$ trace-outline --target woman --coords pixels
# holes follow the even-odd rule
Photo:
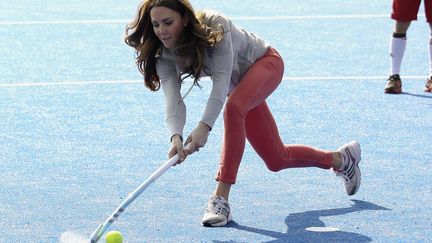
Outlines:
[[[228,96],[224,111],[224,134],[220,166],[216,179],[218,183],[216,189],[210,199],[202,221],[204,226],[223,226],[232,219],[228,199],[231,185],[235,183],[238,169],[244,151],[246,138],[272,171],[295,167],[317,167],[325,169],[333,168],[344,180],[347,193],[351,195],[357,192],[360,184],[360,171],[358,165],[361,157],[360,145],[354,141],[341,147],[338,151],[325,151],[302,145],[284,145],[281,140],[274,120],[265,100],[277,87],[282,80],[284,65],[281,57],[276,50],[259,37],[235,26],[223,15],[211,12],[195,12],[188,0],[145,0],[140,6],[136,17],[126,28],[126,43],[137,50],[137,65],[144,78],[145,84],[150,90],[155,91],[162,87],[166,100],[166,122],[170,132],[171,146],[168,157],[179,154],[179,164],[187,157],[205,145],[209,134]],[[191,76],[194,80],[194,84],[198,86],[198,79],[204,76],[210,76],[213,84],[203,115],[195,128],[189,135],[184,144],[189,144],[189,148],[183,147],[183,128],[185,124],[186,108],[180,91],[183,79]]]

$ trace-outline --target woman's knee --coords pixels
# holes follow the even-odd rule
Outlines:
[[[266,166],[268,169],[269,170],[272,172],[277,172],[283,169],[283,167],[278,163],[271,162],[273,163],[266,162]]]
[[[244,106],[243,108],[242,102],[235,99],[231,99],[231,96],[227,101],[225,105],[224,112],[224,116],[227,117],[234,115],[243,115],[244,111]]]

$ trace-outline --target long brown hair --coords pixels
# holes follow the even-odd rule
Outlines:
[[[162,45],[162,44],[154,32],[150,16],[150,12],[152,8],[161,6],[169,8],[179,13],[182,17],[187,16],[189,20],[185,28],[183,33],[177,42],[174,50],[174,54],[183,58],[183,64],[184,71],[180,74],[181,79],[180,82],[189,77],[194,78],[194,84],[198,85],[199,76],[205,65],[204,54],[206,48],[215,46],[223,37],[223,29],[215,28],[205,25],[203,22],[206,13],[200,12],[195,13],[193,8],[188,0],[144,0],[140,5],[136,17],[126,26],[125,33],[125,43],[136,49],[136,63],[139,70],[144,76],[145,86],[152,91],[157,91],[160,87],[160,79],[156,70],[156,56]]]

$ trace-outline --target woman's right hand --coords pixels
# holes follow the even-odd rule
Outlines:
[[[172,136],[171,141],[171,146],[168,153],[168,157],[169,159],[173,157],[176,154],[180,155],[179,156],[179,160],[175,165],[179,164],[185,160],[186,156],[183,149],[183,142],[180,136],[181,135],[176,134]]]

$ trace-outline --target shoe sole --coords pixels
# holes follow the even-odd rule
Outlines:
[[[357,175],[356,179],[356,186],[347,194],[350,196],[354,195],[358,190],[360,186],[361,182],[361,174],[359,166],[359,164],[361,160],[361,148],[358,142],[353,141],[352,143],[352,147],[350,147],[354,149],[350,149],[351,153],[352,151],[357,159],[357,155],[358,156],[358,160],[355,161],[355,166],[354,171],[355,169],[355,174]]]
[[[231,220],[232,222],[232,217],[230,213],[227,220],[215,222],[202,222],[202,225],[205,227],[219,227],[224,226],[230,222]]]
[[[385,90],[384,93],[391,94],[401,94],[402,90]]]
[[[348,193],[349,196],[351,196],[357,193],[358,190],[360,186],[361,182],[361,174],[360,170],[358,166],[355,167],[355,172],[358,176],[356,177],[358,178],[356,184],[358,186],[353,187],[353,190]]]

